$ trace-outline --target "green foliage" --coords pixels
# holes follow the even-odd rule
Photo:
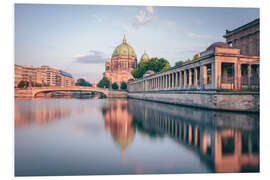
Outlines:
[[[117,90],[115,89],[119,89],[119,87],[117,83],[116,82],[112,84],[112,89]]]
[[[169,69],[171,67],[169,63],[166,63],[164,67],[163,67],[161,71],[163,71]]]
[[[29,83],[27,81],[21,80],[17,86],[19,88],[24,88],[28,87]]]
[[[169,63],[166,59],[162,58],[160,58],[154,57],[156,58],[152,58],[148,61],[144,62],[139,62],[138,67],[132,71],[132,74],[134,78],[138,78],[142,77],[144,73],[148,70],[151,70],[155,72],[159,72],[167,69],[170,68],[170,64]]]
[[[121,82],[120,90],[121,89],[122,90],[126,90],[127,88],[127,83],[125,82]]]
[[[97,85],[98,87],[103,88],[109,88],[110,86],[110,81],[108,80],[109,79],[104,76],[99,82]]]
[[[192,59],[191,61],[189,58],[183,61],[181,60],[176,62],[175,65],[176,66],[182,65],[182,64],[190,62],[195,60],[199,58],[200,57],[199,54],[195,54]]]
[[[195,60],[199,58],[200,57],[199,54],[196,54],[194,55],[192,60]]]
[[[29,87],[29,81],[23,80],[22,81],[21,80],[17,86],[17,88],[25,88]],[[31,82],[31,86],[34,87],[41,87],[42,85],[43,84]]]
[[[76,82],[75,85],[78,86],[87,86],[92,87],[92,84],[88,82],[84,79],[83,78],[79,78]]]

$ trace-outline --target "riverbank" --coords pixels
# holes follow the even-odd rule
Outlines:
[[[259,92],[233,92],[201,91],[150,91],[146,92],[128,92],[128,98],[140,99],[141,100],[148,100],[152,101],[172,104],[189,106],[193,107],[197,107],[209,109],[221,110],[232,111],[255,112],[259,112],[259,105],[260,107],[259,98]]]

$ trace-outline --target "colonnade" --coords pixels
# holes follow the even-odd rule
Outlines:
[[[128,89],[132,91],[147,91],[158,90],[181,89],[200,89],[205,88],[210,89],[214,87],[214,62],[202,65],[198,63],[192,64],[188,66],[172,68],[172,69],[151,75],[142,79],[139,79],[134,82],[128,82],[129,87]]]

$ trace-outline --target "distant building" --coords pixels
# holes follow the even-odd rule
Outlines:
[[[38,67],[29,66],[23,65],[25,66],[16,65],[15,63],[15,79],[14,84],[16,88],[20,82],[23,81],[31,81],[33,84],[41,86],[62,86],[66,87],[75,85],[74,84],[74,79],[71,74],[68,73],[48,66],[44,66]]]
[[[104,76],[108,78],[112,84],[116,82],[120,87],[121,82],[126,82],[130,79],[133,79],[132,72],[133,70],[137,68],[137,56],[133,48],[127,43],[126,37],[125,34],[122,43],[115,48],[112,55],[111,59],[107,59],[105,65],[105,71]],[[149,57],[145,52],[142,56],[141,61],[148,61]]]
[[[139,61],[143,62],[147,62],[149,59],[149,57],[147,53],[145,51],[144,54],[141,56],[141,60]]]
[[[223,37],[227,40],[226,41],[231,47],[240,49],[240,53],[244,55],[259,56],[260,54],[260,42],[259,44],[260,38],[260,19],[258,18],[251,22],[235,29],[230,31],[226,29],[226,33]]]

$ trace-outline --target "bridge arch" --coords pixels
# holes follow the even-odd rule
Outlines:
[[[109,94],[109,90],[107,89],[98,88],[92,87],[76,86],[66,87],[60,87],[54,86],[56,87],[38,87],[32,88],[32,97],[36,97],[36,95],[40,93],[44,93],[60,91],[71,91],[69,92],[76,91],[92,92],[96,92],[104,94],[107,98]]]

